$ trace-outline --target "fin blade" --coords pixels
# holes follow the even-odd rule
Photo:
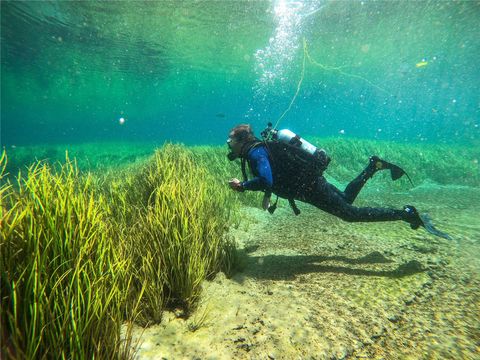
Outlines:
[[[390,168],[391,177],[393,181],[397,180],[403,176],[405,174],[412,186],[414,186],[413,182],[407,172],[398,166],[393,164],[390,164],[389,168]]]
[[[390,171],[392,180],[394,181],[400,178],[405,174],[406,174],[404,170],[397,166],[392,164],[390,167]]]
[[[423,214],[419,215],[423,223],[424,228],[430,233],[434,235],[448,240],[452,240],[452,237],[446,233],[439,230],[434,226],[430,217],[426,214]]]

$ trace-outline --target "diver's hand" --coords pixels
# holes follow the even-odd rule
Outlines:
[[[243,192],[245,190],[242,185],[239,179],[234,178],[229,181],[229,185],[234,191]]]

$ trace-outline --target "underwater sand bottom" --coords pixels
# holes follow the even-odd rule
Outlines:
[[[258,209],[245,208],[243,213],[246,219],[239,228],[231,231],[241,249],[242,269],[229,280],[221,273],[212,281],[204,283],[202,299],[196,312],[187,320],[177,317],[174,312],[167,312],[161,324],[144,329],[135,328],[134,336],[142,342],[136,355],[138,359],[386,359],[431,359],[478,359],[480,331],[480,228],[474,220],[478,215],[479,190],[465,189],[469,194],[456,204],[457,211],[452,212],[452,205],[440,200],[450,189],[429,189],[438,192],[434,206],[426,199],[422,202],[421,194],[416,193],[416,203],[428,210],[440,228],[452,234],[454,241],[436,238],[421,230],[412,232],[404,223],[348,224],[308,206],[301,206],[302,214],[295,218],[286,202],[273,216]]]

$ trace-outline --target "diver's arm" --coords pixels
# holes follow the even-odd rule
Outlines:
[[[264,149],[255,149],[250,155],[250,159],[255,167],[256,173],[259,175],[250,180],[242,182],[241,186],[244,190],[259,191],[270,191],[273,185],[273,177],[271,168],[267,153]]]

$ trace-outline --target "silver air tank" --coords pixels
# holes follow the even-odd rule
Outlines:
[[[318,148],[313,145],[288,129],[281,129],[276,134],[277,139],[281,142],[287,143],[302,149],[312,155],[316,155]]]

